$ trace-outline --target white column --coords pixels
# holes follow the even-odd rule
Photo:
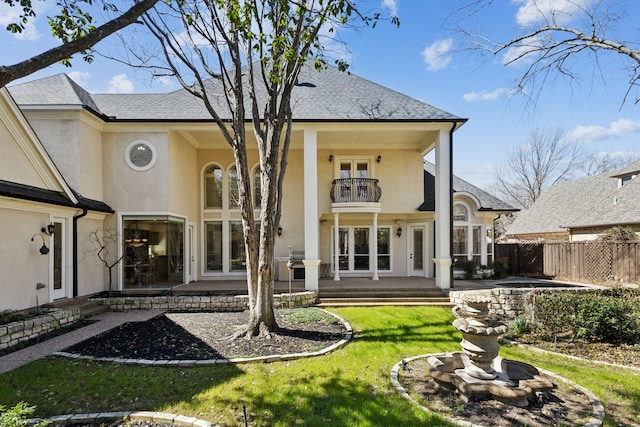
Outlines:
[[[379,280],[378,273],[378,256],[377,243],[378,245],[377,239],[378,217],[378,213],[373,213],[373,236],[372,241],[373,263],[373,275],[372,280]]]
[[[340,249],[339,236],[339,213],[334,213],[334,281],[340,281],[339,270],[339,253]]]
[[[302,261],[305,266],[305,290],[318,290],[318,273],[320,261],[319,256],[319,230],[317,168],[317,131],[306,129],[304,131],[304,223],[305,259]]]
[[[435,149],[435,199],[436,221],[435,240],[436,244],[434,261],[435,265],[436,285],[442,289],[450,289],[452,285],[451,280],[451,262],[452,264],[450,237],[451,235],[451,212],[450,199],[452,190],[450,181],[451,171],[451,154],[449,139],[449,132],[444,130],[440,130]]]

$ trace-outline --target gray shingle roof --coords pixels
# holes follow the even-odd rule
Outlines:
[[[309,66],[303,69],[292,95],[292,105],[294,120],[301,121],[369,121],[373,120],[402,121],[462,121],[466,120],[435,107],[350,73],[341,72],[335,67],[330,66],[327,70],[319,72]],[[119,120],[175,121],[190,120],[212,120],[202,102],[184,90],[161,94],[89,94],[63,74],[29,82],[8,88],[19,105],[75,105],[82,104],[106,116],[114,117]],[[219,112],[224,119],[228,118],[225,107],[220,107]],[[222,93],[212,82],[212,93]]]
[[[507,232],[508,235],[542,233],[563,231],[567,228],[572,228],[596,226],[608,226],[640,223],[640,178],[635,178],[618,189],[618,179],[614,176],[619,176],[620,172],[636,170],[640,167],[640,159],[630,165],[617,171],[600,174],[557,185],[547,188],[530,208],[520,213]]]
[[[470,194],[478,199],[480,206],[479,210],[484,211],[495,211],[510,212],[520,210],[507,203],[497,198],[485,191],[454,175],[453,180],[454,193],[459,192],[465,192]],[[424,201],[418,209],[420,211],[435,211],[435,166],[432,162],[424,161]]]
[[[29,82],[8,87],[9,90],[16,103],[22,106],[29,105],[64,105],[85,106],[97,112],[100,112],[91,95],[65,74],[58,74]]]

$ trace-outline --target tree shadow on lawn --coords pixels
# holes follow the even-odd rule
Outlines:
[[[250,425],[267,426],[344,426],[444,426],[453,425],[436,416],[422,411],[414,407],[399,395],[395,390],[383,388],[367,381],[350,378],[348,374],[337,369],[331,374],[305,372],[305,380],[283,382],[271,393],[258,388],[244,390],[245,401]],[[219,403],[230,406],[238,403],[233,401]]]
[[[157,410],[163,407],[170,406],[191,398],[198,393],[229,381],[243,373],[234,364],[214,365],[216,367],[154,367],[82,360],[73,360],[50,357],[26,365],[15,370],[0,375],[0,403],[10,407],[23,400],[37,407],[35,416],[42,417],[73,413],[88,413],[118,411]]]

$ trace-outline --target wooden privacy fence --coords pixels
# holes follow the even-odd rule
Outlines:
[[[640,242],[556,242],[544,244],[544,274],[550,276],[558,276],[593,282],[602,282],[615,279],[628,283],[640,283]]]
[[[515,275],[562,277],[596,283],[614,279],[620,280],[626,283],[640,283],[640,242],[605,242],[589,241],[582,242],[509,243],[496,245],[496,259],[507,259],[508,274]]]

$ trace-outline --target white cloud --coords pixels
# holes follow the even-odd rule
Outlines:
[[[567,134],[567,139],[585,142],[593,142],[606,140],[612,138],[618,138],[640,133],[640,121],[635,121],[628,119],[620,119],[610,123],[609,127],[595,126],[578,126]]]
[[[135,89],[133,84],[128,78],[126,74],[120,74],[114,76],[109,82],[109,87],[106,93],[133,93]]]
[[[73,71],[66,74],[76,83],[81,86],[86,86],[89,81],[90,75],[90,73],[85,71]]]
[[[435,71],[443,69],[451,62],[452,58],[450,52],[453,45],[453,41],[450,37],[449,39],[438,40],[423,50],[422,55],[429,71]]]
[[[535,56],[533,52],[543,47],[544,43],[540,35],[536,35],[525,40],[513,47],[507,48],[502,56],[502,65],[517,65],[523,63],[530,63]]]
[[[382,2],[384,7],[387,9],[392,16],[398,16],[397,0],[383,0]]]
[[[478,92],[474,91],[463,94],[463,99],[468,102],[481,101],[494,101],[498,100],[501,96],[508,96],[514,93],[513,89],[503,88],[498,88],[492,91],[482,91]]]
[[[559,25],[565,24],[575,19],[578,13],[582,10],[588,8],[592,0],[514,0],[514,4],[521,4],[516,15],[516,19],[518,24],[525,27],[543,22],[554,22]]]
[[[36,26],[39,21],[37,17],[46,14],[47,5],[42,2],[33,2],[32,8],[36,14],[36,17],[29,17],[29,21],[21,33],[17,33],[13,34],[13,37],[18,40],[31,41],[37,41],[41,38],[41,34]],[[5,28],[11,23],[15,23],[20,22],[20,16],[22,9],[19,5],[12,7],[1,1],[0,6],[0,26]]]
[[[162,77],[158,77],[155,79],[159,84],[165,88],[173,88],[174,86],[174,82],[170,77],[166,76],[160,76]]]

